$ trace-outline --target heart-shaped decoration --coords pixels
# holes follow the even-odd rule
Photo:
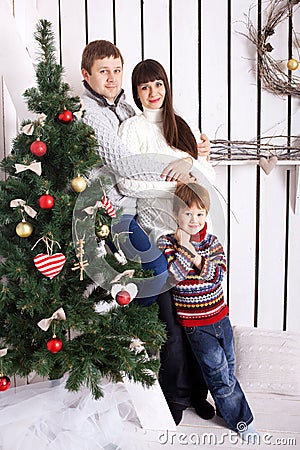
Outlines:
[[[41,253],[34,257],[34,263],[36,267],[42,274],[51,279],[60,273],[66,261],[66,256],[61,253],[57,253],[50,255]]]
[[[259,165],[267,175],[272,171],[276,164],[278,160],[279,159],[275,156],[273,156],[268,159],[264,157],[261,157],[259,161]]]
[[[128,292],[130,294],[131,300],[136,297],[136,296],[138,292],[137,286],[133,283],[130,283],[126,285],[122,285],[118,283],[117,283],[113,285],[111,289],[111,295],[114,299],[120,291],[124,290]]]

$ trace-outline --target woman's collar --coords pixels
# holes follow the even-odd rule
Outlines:
[[[151,109],[143,107],[143,114],[146,119],[150,122],[154,123],[158,123],[163,122],[163,110],[162,108],[158,109]]]

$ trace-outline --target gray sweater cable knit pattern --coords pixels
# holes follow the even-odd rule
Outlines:
[[[120,123],[129,118],[135,115],[135,111],[125,100],[125,96],[122,91],[114,105],[109,105],[103,97],[95,95],[85,88],[82,98],[84,111],[84,115],[83,120],[94,129],[96,137],[99,143],[98,150],[106,169],[105,173],[109,173],[114,185],[108,193],[107,193],[115,207],[123,207],[123,213],[134,214],[136,213],[135,205],[137,200],[132,197],[125,198],[118,190],[116,186],[116,177],[129,177],[133,179],[149,181],[161,181],[160,174],[170,160],[162,160],[145,158],[144,155],[137,156],[135,151],[131,151],[124,144],[118,135],[118,131]],[[91,178],[97,177],[97,171],[92,171]]]

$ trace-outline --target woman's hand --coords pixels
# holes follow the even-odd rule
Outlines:
[[[207,161],[209,161],[210,157],[210,142],[207,136],[203,133],[202,133],[200,137],[202,141],[201,143],[197,143],[198,157],[206,157]]]
[[[179,181],[183,183],[187,183],[192,181],[195,179],[190,174],[193,164],[193,158],[190,156],[173,161],[166,166],[160,176],[167,181]]]

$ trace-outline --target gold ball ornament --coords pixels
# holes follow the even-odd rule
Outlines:
[[[72,189],[76,192],[82,192],[86,189],[87,183],[81,176],[78,176],[71,181],[71,185]]]
[[[109,235],[110,231],[109,227],[105,224],[101,226],[100,230],[96,231],[97,236],[101,238],[105,238]]]
[[[33,230],[33,226],[28,222],[24,220],[16,225],[16,232],[18,236],[22,238],[26,238],[30,236],[32,234]]]
[[[292,58],[288,60],[287,64],[287,68],[290,70],[297,70],[299,66],[299,61],[297,59],[293,58]]]

